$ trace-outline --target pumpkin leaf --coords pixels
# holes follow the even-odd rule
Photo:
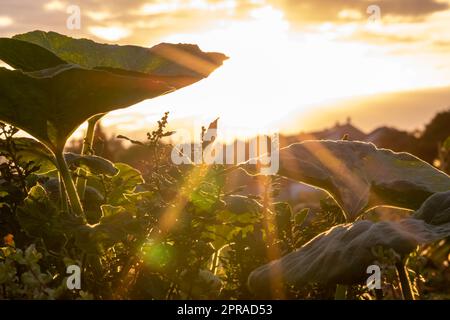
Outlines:
[[[437,193],[429,197],[422,205],[413,215],[415,218],[423,220],[427,223],[435,225],[439,225],[450,222],[450,191]]]
[[[46,49],[60,59],[70,64],[75,64],[88,69],[101,68],[105,70],[121,72],[134,72],[138,75],[173,76],[181,76],[199,78],[206,77],[219,66],[226,57],[219,53],[203,53],[198,46],[190,44],[178,44],[162,43],[151,48],[128,45],[123,46],[97,43],[88,39],[76,39],[53,32],[36,31],[15,35],[12,39],[24,41],[34,44]]]
[[[343,210],[348,220],[353,220],[364,212],[377,206],[395,206],[416,210],[433,193],[450,190],[450,177],[427,163],[408,153],[398,153],[385,149],[379,149],[374,145],[369,143],[349,141],[307,141],[294,144],[280,150],[280,168],[278,174],[285,177],[321,188],[330,193]],[[245,168],[253,169],[246,163]]]
[[[54,54],[38,45],[24,41],[20,41],[7,38],[0,38],[0,59],[14,68],[27,72],[37,71],[39,70],[48,69],[59,65],[66,64],[66,62],[59,58]]]
[[[39,166],[38,174],[45,174],[50,172],[56,170],[56,162],[51,152],[43,145],[34,139],[23,137],[13,138],[15,154],[20,158],[20,162],[25,163],[33,162],[34,166]],[[65,159],[69,166],[83,168],[87,172],[93,174],[102,174],[110,176],[117,174],[118,170],[111,161],[101,157],[93,155],[82,155],[68,152],[64,153]],[[0,153],[9,151],[0,142]]]
[[[21,72],[0,68],[0,119],[25,131],[38,139],[54,152],[62,150],[68,137],[85,121],[94,115],[129,106],[148,98],[152,98],[173,91],[172,87],[160,82],[141,78],[131,79],[102,71],[88,70],[73,66],[61,72],[59,68],[50,70],[43,77],[36,77],[35,72],[32,76]]]
[[[351,224],[338,225],[325,232],[318,235],[299,249],[279,259],[262,266],[253,271],[248,278],[248,286],[253,293],[266,294],[270,292],[270,284],[274,281],[280,281],[289,285],[299,286],[309,283],[338,284],[352,284],[359,283],[367,279],[366,268],[375,262],[376,258],[371,248],[379,246],[388,249],[393,249],[398,255],[405,256],[416,249],[417,245],[431,243],[450,236],[450,223],[439,226],[434,226],[412,217],[395,222],[391,221],[373,222],[366,220],[361,220]]]
[[[70,38],[56,33],[37,31],[7,39],[1,38],[0,55],[3,61],[22,70],[10,70],[0,67],[0,119],[27,132],[39,140],[54,152],[61,152],[67,139],[79,125],[93,116],[129,106],[144,100],[154,98],[203,79],[219,66],[226,57],[216,53],[203,53],[197,46],[187,45],[162,44],[150,49],[133,46],[116,46],[97,44],[91,40]],[[46,61],[41,65],[35,65],[32,55],[44,55],[42,50],[48,50]],[[14,54],[10,53],[18,48],[23,48]],[[25,45],[24,40],[34,45]]]
[[[98,156],[92,155],[82,155],[68,152],[64,154],[65,159],[69,166],[81,167],[88,172],[95,175],[100,174],[108,175],[109,176],[113,176],[117,174],[119,170],[115,166],[112,162],[104,158]]]

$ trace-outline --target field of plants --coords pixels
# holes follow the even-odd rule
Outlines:
[[[342,140],[311,140],[293,144],[279,150],[279,174],[267,176],[259,174],[260,163],[246,162],[235,165],[175,165],[171,159],[173,147],[166,139],[174,133],[167,130],[169,114],[165,114],[140,142],[119,136],[126,145],[145,150],[147,156],[138,169],[126,163],[115,163],[96,154],[93,144],[96,124],[109,112],[172,92],[206,78],[228,58],[224,54],[203,52],[195,45],[163,43],[151,48],[99,44],[85,39],[74,39],[52,32],[35,31],[10,38],[0,38],[0,59],[12,67],[0,69],[0,299],[358,299],[450,299],[450,184],[449,169],[450,137],[439,145],[440,162],[434,166],[408,153],[397,153],[365,142]],[[313,214],[309,208],[295,209],[289,203],[276,201],[284,178],[326,190],[328,197],[320,201],[320,209]],[[81,153],[67,152],[67,142],[74,131],[86,121],[88,125]],[[244,193],[245,187],[227,188],[232,175],[244,175],[260,186],[260,194]],[[397,212],[387,220],[375,212],[379,206]],[[71,279],[74,265],[81,270],[80,284]],[[378,270],[381,278],[368,285],[367,279]],[[214,122],[202,128],[205,136],[218,124]],[[19,133],[24,130],[31,138]]]

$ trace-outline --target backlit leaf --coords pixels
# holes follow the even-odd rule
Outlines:
[[[279,174],[290,179],[306,183],[323,189],[329,192],[344,211],[348,219],[352,220],[371,208],[384,205],[395,206],[411,209],[417,209],[431,195],[435,193],[450,190],[450,177],[427,163],[408,153],[398,153],[385,149],[379,149],[370,143],[347,141],[307,141],[294,144],[280,150],[280,165]]]
[[[3,61],[21,70],[10,70],[0,67],[0,119],[27,132],[42,142],[53,151],[62,151],[66,141],[76,128],[88,119],[95,115],[130,106],[144,100],[165,94],[198,81],[206,77],[226,59],[224,55],[216,53],[204,53],[196,45],[172,44],[162,44],[150,49],[133,46],[119,46],[98,44],[87,39],[75,39],[51,32],[36,31],[27,34],[19,35],[12,39],[0,38],[0,56]],[[35,62],[36,56],[43,57],[41,65]]]
[[[351,224],[338,225],[325,232],[320,234],[299,249],[277,260],[271,262],[258,268],[251,273],[248,280],[249,287],[253,292],[261,294],[269,294],[270,286],[273,281],[282,282],[289,285],[301,286],[308,283],[339,284],[352,284],[361,282],[368,278],[366,270],[369,265],[373,264],[376,259],[371,249],[378,246],[388,249],[392,249],[401,256],[405,256],[414,250],[418,245],[431,243],[444,238],[450,236],[450,223],[439,226],[434,226],[417,219],[409,218],[397,222],[387,221],[375,223],[364,219]]]

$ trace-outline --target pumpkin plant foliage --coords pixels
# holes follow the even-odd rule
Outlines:
[[[19,156],[22,162],[29,162],[38,167],[39,168],[35,172],[39,174],[46,174],[57,170],[57,164],[54,157],[51,152],[40,143],[34,139],[23,137],[13,138],[16,154]],[[118,170],[112,162],[104,158],[93,155],[83,155],[70,152],[65,152],[64,157],[69,167],[83,168],[87,174],[104,174],[110,176],[117,174]],[[0,144],[0,152],[7,152],[4,146]]]
[[[13,37],[0,39],[0,59],[17,70],[0,69],[0,119],[24,130],[38,139],[53,151],[62,150],[66,141],[76,128],[92,116],[132,105],[146,99],[157,97],[198,81],[207,76],[226,59],[224,55],[216,53],[204,53],[197,46],[180,44],[161,44],[150,49],[133,46],[121,46],[100,44],[84,39],[74,39],[52,32],[35,31]]]
[[[422,205],[414,214],[415,218],[421,219],[432,225],[438,225],[450,222],[450,189],[449,191],[437,193],[427,199]]]
[[[278,191],[280,177],[264,177],[259,182],[264,190],[262,195],[244,195],[241,188],[230,191],[226,186],[233,170],[235,175],[255,169],[247,163],[232,168],[219,165],[193,167],[175,165],[170,158],[171,145],[159,141],[172,133],[166,132],[167,114],[158,122],[158,129],[148,134],[146,142],[127,140],[148,152],[148,159],[139,170],[126,163],[116,163],[83,151],[81,155],[63,151],[67,139],[79,125],[88,120],[91,130],[104,113],[171,92],[205,78],[227,58],[220,53],[204,53],[195,45],[163,43],[152,48],[99,44],[87,39],[75,39],[52,32],[35,31],[0,40],[0,58],[16,70],[0,68],[0,119],[26,131],[39,141],[5,135],[0,144],[0,155],[8,157],[10,163],[0,168],[0,196],[0,228],[7,217],[11,233],[0,250],[0,271],[0,282],[7,290],[0,290],[0,297],[24,297],[15,284],[30,275],[24,265],[15,269],[13,260],[22,255],[12,239],[25,248],[34,256],[34,244],[44,254],[30,265],[35,272],[38,260],[47,278],[39,284],[38,297],[78,297],[62,286],[67,265],[77,264],[83,266],[83,286],[98,299],[163,299],[198,298],[247,299],[270,291],[273,279],[302,290],[312,283],[321,285],[358,283],[367,278],[366,268],[375,260],[374,246],[392,249],[404,259],[420,245],[433,243],[450,236],[449,200],[450,176],[409,154],[380,149],[369,143],[344,141],[306,141],[281,149],[279,175],[326,190],[333,197],[320,202],[320,209],[296,208],[289,203],[272,201]],[[360,220],[362,213],[377,206],[395,206],[417,210],[411,216],[398,221],[378,221]],[[73,176],[84,180],[83,195],[74,187]],[[291,292],[295,297],[310,298],[312,291],[305,294]],[[207,129],[217,128],[217,119]],[[56,285],[54,293],[46,287]],[[20,166],[32,169],[19,171]]]
[[[429,244],[450,237],[450,191],[434,193],[409,217],[396,221],[377,221],[362,220],[352,223],[338,225],[318,235],[298,249],[282,257],[252,271],[248,279],[249,288],[257,294],[266,295],[270,292],[270,284],[274,281],[280,281],[287,285],[300,286],[309,283],[340,284],[354,284],[364,282],[367,278],[367,267],[375,263],[376,259],[373,248],[378,246],[387,249],[391,249],[402,258],[406,257],[420,245]]]
[[[430,243],[450,236],[450,222],[439,226],[431,225],[419,219],[408,218],[397,222],[390,221],[374,222],[367,220],[358,221],[351,224],[338,225],[319,235],[297,250],[279,259],[262,266],[253,271],[249,276],[248,283],[250,288],[253,292],[261,294],[268,293],[272,281],[281,281],[289,285],[301,286],[308,283],[343,284],[363,283],[367,278],[366,270],[369,265],[373,264],[376,258],[371,249],[377,246],[393,250],[404,258],[419,245]]]
[[[410,154],[402,152],[398,153],[385,149],[380,149],[370,143],[351,141],[316,141],[312,140],[294,144],[280,150],[279,158],[280,164],[279,175],[320,188],[330,193],[342,209],[348,221],[352,221],[366,211],[377,206],[396,206],[416,210],[431,195],[435,193],[450,190],[450,177],[422,160]],[[242,166],[247,170],[254,170],[247,163]]]
[[[27,132],[36,138],[54,153],[58,168],[72,208],[76,214],[83,216],[83,209],[75,186],[62,153],[68,138],[82,123],[91,118],[118,109],[128,107],[141,101],[163,95],[198,81],[206,77],[227,58],[223,54],[202,52],[197,46],[182,44],[161,44],[150,49],[133,46],[121,46],[101,44],[85,39],[75,39],[52,32],[35,31],[10,38],[0,38],[0,59],[17,70],[0,69],[0,119]],[[84,197],[85,181],[80,183],[81,197]],[[35,61],[38,56],[39,62]]]

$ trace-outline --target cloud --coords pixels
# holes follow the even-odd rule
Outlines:
[[[417,42],[427,40],[421,35],[404,35],[396,33],[388,32],[379,32],[365,28],[360,28],[351,34],[347,36],[341,37],[340,40],[349,41],[357,41],[369,43],[377,45],[401,44],[401,45],[417,43]]]
[[[95,0],[2,0],[2,12],[0,16],[0,36],[8,36],[37,29],[55,31],[77,37],[89,37],[95,40],[150,45],[169,35],[179,33],[192,33],[199,30],[207,30],[224,21],[231,22],[249,17],[254,10],[271,6],[284,12],[284,17],[293,25],[314,25],[326,22],[337,23],[358,22],[368,20],[367,7],[374,3],[380,7],[383,21],[393,21],[405,19],[415,21],[419,20],[433,13],[449,9],[449,4],[435,0],[378,0],[374,1],[364,0],[117,0],[111,1]],[[66,26],[67,15],[66,8],[73,4],[81,6],[81,30],[69,30]],[[399,41],[402,39],[389,39],[385,37],[380,42]],[[367,38],[374,38],[372,34]],[[365,35],[360,35],[362,40]]]
[[[162,37],[176,33],[189,33],[201,29],[206,29],[219,20],[236,19],[247,12],[252,8],[259,6],[261,1],[249,0],[119,0],[112,1],[95,0],[2,0],[2,12],[0,18],[0,36],[11,36],[15,34],[38,29],[45,30],[51,30],[77,37],[87,37],[105,41],[116,41],[148,45],[152,42],[157,41]],[[65,26],[68,16],[67,9],[69,5],[79,5],[81,13],[81,30],[70,30]]]
[[[93,27],[89,27],[89,31],[94,35],[100,38],[110,41],[116,41],[120,40],[129,36],[131,32],[129,29],[118,26],[104,27],[99,27],[91,26]]]
[[[448,9],[450,4],[435,0],[378,0],[374,1],[360,0],[269,0],[270,3],[283,9],[288,19],[294,22],[300,23],[323,22],[332,22],[346,20],[350,17],[342,17],[343,12],[351,13],[350,18],[353,16],[356,20],[368,18],[367,8],[371,5],[376,5],[380,8],[382,16],[387,16],[392,18],[416,20],[421,19],[430,14]]]
[[[66,7],[67,5],[63,2],[58,0],[54,0],[44,4],[44,9],[48,11],[63,11]]]

